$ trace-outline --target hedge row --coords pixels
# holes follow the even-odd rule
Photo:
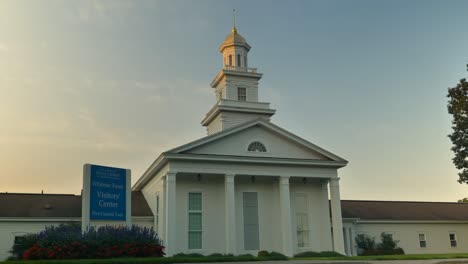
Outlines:
[[[13,258],[26,260],[55,259],[79,259],[102,258],[137,257],[161,257],[164,255],[162,243],[153,229],[137,226],[128,227],[120,226],[105,226],[97,228],[91,228],[82,233],[81,228],[77,225],[64,224],[57,226],[48,226],[45,230],[35,234],[30,234],[16,239],[11,251]]]

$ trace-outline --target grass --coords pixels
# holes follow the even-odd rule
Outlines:
[[[450,254],[417,254],[397,255],[393,255],[371,256],[363,256],[345,257],[347,256],[339,257],[324,257],[312,258],[308,257],[300,258],[294,258],[292,259],[305,260],[418,260],[441,259],[451,259],[464,258],[468,258],[468,253],[454,253]]]
[[[149,264],[156,263],[154,264],[177,263],[198,263],[221,262],[235,262],[258,261],[263,261],[280,260],[273,257],[264,257],[242,256],[218,256],[214,257],[208,256],[203,257],[173,257],[151,258],[125,258],[103,259],[88,259],[66,260],[46,260],[10,261],[0,262],[4,264],[49,264],[47,263],[56,264],[114,264],[112,263],[121,264]]]
[[[262,258],[250,256],[209,256],[205,257],[174,257],[152,258],[128,258],[106,259],[92,259],[70,260],[41,260],[19,261],[10,261],[0,262],[4,264],[86,264],[149,264],[184,263],[198,263],[221,262],[234,262],[257,261],[261,261],[276,260],[271,258]],[[294,260],[416,260],[439,259],[447,259],[468,258],[468,253],[456,253],[454,254],[420,254],[398,255],[371,256],[341,257],[317,257],[291,258]],[[446,262],[450,264],[455,262]]]

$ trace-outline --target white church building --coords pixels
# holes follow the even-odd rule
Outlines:
[[[277,251],[289,256],[305,251],[334,251],[349,255],[357,255],[357,250],[354,239],[357,234],[366,234],[378,238],[381,232],[391,233],[407,253],[439,253],[468,252],[468,204],[443,203],[366,201],[341,201],[340,196],[340,180],[338,170],[348,165],[346,160],[272,123],[270,119],[275,113],[268,102],[262,102],[258,95],[262,74],[248,65],[248,54],[251,47],[234,27],[219,48],[224,66],[211,83],[215,97],[213,106],[202,119],[201,124],[207,128],[207,136],[162,153],[144,173],[132,187],[132,223],[154,227],[164,242],[167,254],[172,255],[180,252],[208,254],[214,253],[249,254],[256,255],[259,250]],[[6,257],[15,236],[30,232],[40,231],[46,225],[81,221],[81,197],[73,195],[19,194],[0,193],[0,258]]]
[[[343,232],[332,232],[332,230],[342,230],[338,169],[346,165],[347,161],[271,123],[270,118],[275,112],[267,102],[262,102],[258,96],[259,84],[262,74],[248,65],[248,53],[251,47],[234,27],[219,49],[225,65],[215,77],[211,84],[217,101],[202,120],[202,125],[207,127],[208,136],[162,153],[133,187],[133,191],[141,191],[152,208],[156,208],[157,229],[164,239],[169,253],[186,252],[200,252],[207,253],[222,252],[236,254],[251,253],[255,254],[261,249],[278,251],[290,256],[301,250],[334,250],[344,253]],[[329,208],[329,193],[331,200],[331,222]]]

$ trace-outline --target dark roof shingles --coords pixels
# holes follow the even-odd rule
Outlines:
[[[418,202],[396,201],[375,201],[341,200],[342,210],[342,218],[358,218],[362,220],[392,220],[401,221],[414,220],[441,221],[445,220],[456,221],[468,221],[468,203],[433,202]]]
[[[81,196],[77,195],[63,194],[38,194],[16,193],[0,193],[0,217],[17,217],[21,218],[25,217],[46,218],[68,218],[81,217]],[[143,195],[140,191],[132,191],[132,216],[153,216],[153,215]]]

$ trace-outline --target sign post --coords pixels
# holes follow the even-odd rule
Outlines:
[[[92,224],[108,225],[111,224],[131,226],[131,171],[127,169],[88,164],[85,164],[83,168],[83,181],[82,204],[82,232],[86,231]]]

